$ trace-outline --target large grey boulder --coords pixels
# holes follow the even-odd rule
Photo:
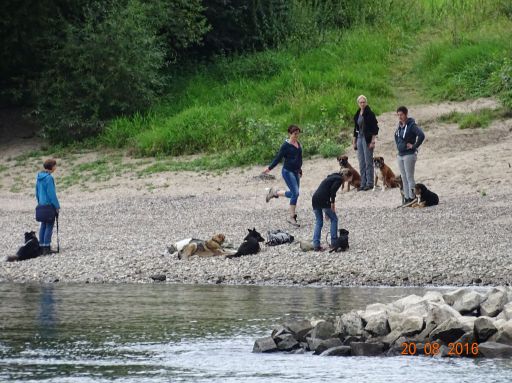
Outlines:
[[[326,321],[321,321],[315,326],[311,332],[310,336],[313,338],[322,339],[327,339],[332,338],[334,333],[335,333],[335,328],[333,323]]]
[[[284,323],[283,327],[289,330],[295,337],[299,341],[306,341],[305,337],[308,333],[313,327],[309,320],[291,320]]]
[[[396,330],[392,331],[384,337],[381,340],[385,347],[389,347],[399,339],[402,335],[400,331]]]
[[[321,354],[328,349],[335,347],[339,347],[343,345],[341,340],[338,338],[330,338],[332,339],[321,340],[318,344],[314,350],[314,354],[316,355],[320,355]]]
[[[336,317],[335,332],[342,334],[344,336],[358,336],[362,335],[364,328],[362,319],[355,311],[351,311],[351,312],[344,314],[340,317]]]
[[[277,346],[272,337],[263,337],[265,338],[260,338],[256,340],[254,345],[253,348],[253,352],[256,353],[264,353],[273,352],[278,350]]]
[[[489,292],[485,300],[481,303],[480,307],[480,311],[481,315],[485,316],[494,317],[498,315],[503,309],[508,299],[507,293],[499,289],[494,289],[490,292]]]
[[[320,356],[350,356],[351,354],[351,347],[349,346],[340,346],[336,347],[330,348],[321,353]]]
[[[424,319],[428,314],[426,309],[422,304],[417,304],[407,309],[400,313],[391,313],[388,318],[389,328],[390,326],[390,331],[399,331],[403,334],[408,336],[419,332],[423,329],[424,325]]]
[[[300,347],[299,343],[292,334],[284,334],[278,337],[274,338],[273,338],[276,344],[277,344],[277,348],[281,351],[290,351],[292,350]]]
[[[350,346],[351,348],[351,356],[376,356],[381,355],[384,351],[384,345],[381,343],[370,343],[356,342],[352,342]]]
[[[499,328],[495,338],[496,342],[499,343],[510,345],[512,345],[512,320],[508,321],[503,325]]]
[[[495,322],[489,317],[481,316],[475,320],[474,325],[474,332],[477,339],[479,343],[484,342],[488,339],[495,333],[498,331],[493,322]]]
[[[512,302],[508,302],[510,303],[505,304],[502,311],[500,313],[496,318],[499,319],[503,319],[507,321],[511,319],[512,319]]]
[[[447,344],[455,341],[468,331],[472,330],[467,326],[455,319],[452,318],[448,319],[433,330],[430,335],[430,341],[440,340],[444,343]]]
[[[388,312],[396,310],[395,308],[391,308],[384,304],[380,303],[376,303],[374,304],[368,305],[365,310],[357,311],[358,315],[362,318],[364,322],[368,322],[375,316],[379,316],[386,315],[389,313]]]
[[[460,313],[447,304],[441,304],[433,302],[428,302],[428,314],[426,318],[426,323],[434,323],[438,325],[444,322],[449,319],[458,319],[461,317]]]
[[[469,291],[464,294],[458,299],[454,303],[452,307],[456,310],[462,314],[470,313],[477,309],[481,304],[483,302],[484,296],[474,291]]]
[[[456,301],[460,299],[465,294],[470,290],[464,289],[466,288],[461,288],[456,290],[448,292],[443,294],[443,298],[445,303],[451,306],[453,306]]]
[[[391,304],[392,307],[396,308],[399,312],[403,311],[407,308],[417,304],[421,302],[426,302],[423,298],[416,295],[410,295],[396,301]]]
[[[428,292],[424,294],[423,299],[425,301],[434,302],[442,304],[446,303],[441,292],[437,291],[428,291]]]
[[[380,313],[372,316],[366,325],[364,329],[369,333],[374,336],[382,336],[387,335],[390,331],[388,323],[387,314],[385,313]]]
[[[494,342],[483,342],[485,343],[480,343],[478,347],[479,351],[479,355],[484,357],[491,358],[508,358],[512,357],[512,346],[498,343]]]

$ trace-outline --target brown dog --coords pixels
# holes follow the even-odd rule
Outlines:
[[[345,190],[345,182],[347,185],[347,190],[345,191],[350,191],[350,187],[351,185],[356,189],[360,187],[361,183],[361,178],[358,172],[349,164],[347,156],[339,156],[338,155],[337,160],[340,166],[340,172],[344,173],[343,172],[344,169],[348,169],[351,173],[351,177],[347,178],[347,180],[342,182],[342,190]]]
[[[221,247],[225,240],[225,234],[216,234],[210,239],[205,241],[197,240],[192,240],[179,251],[178,256],[181,259],[187,259],[192,256],[196,255],[200,257],[207,257],[212,256],[225,255],[224,249]]]
[[[384,157],[374,157],[373,161],[374,163],[375,173],[374,190],[376,190],[378,184],[379,174],[380,172],[380,177],[382,180],[382,189],[383,191],[388,188],[395,188],[400,186],[396,179],[396,177],[391,168],[384,163]]]

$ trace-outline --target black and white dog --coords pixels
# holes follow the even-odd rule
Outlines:
[[[8,262],[28,260],[27,259],[35,258],[41,255],[41,251],[40,247],[39,242],[34,231],[30,232],[25,232],[24,237],[25,235],[25,244],[19,248],[15,256],[8,256],[7,259]]]
[[[264,238],[257,232],[255,228],[251,229],[248,229],[249,233],[244,239],[244,242],[240,246],[235,254],[229,255],[225,258],[231,258],[258,253],[260,251],[260,247],[259,242],[264,242]]]

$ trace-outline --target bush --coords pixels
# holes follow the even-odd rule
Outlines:
[[[164,52],[146,15],[147,8],[137,0],[130,0],[126,6],[114,7],[105,11],[90,10],[86,13],[83,25],[75,25],[67,23],[62,39],[56,39],[55,46],[50,53],[51,67],[42,74],[42,78],[37,87],[38,100],[38,111],[43,123],[45,135],[53,141],[64,142],[83,138],[94,135],[102,131],[105,122],[115,116],[132,113],[145,108],[153,101],[164,80],[160,70],[164,63]]]

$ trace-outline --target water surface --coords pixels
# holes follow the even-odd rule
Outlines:
[[[422,357],[364,358],[341,358],[283,354],[254,354],[250,352],[256,338],[269,335],[272,327],[290,318],[330,317],[377,302],[388,302],[413,293],[422,294],[427,290],[406,288],[327,288],[239,286],[149,285],[36,285],[0,284],[0,381],[47,382],[268,382],[276,381],[311,382],[456,382],[512,382],[512,362],[507,360],[457,359],[443,359]]]

